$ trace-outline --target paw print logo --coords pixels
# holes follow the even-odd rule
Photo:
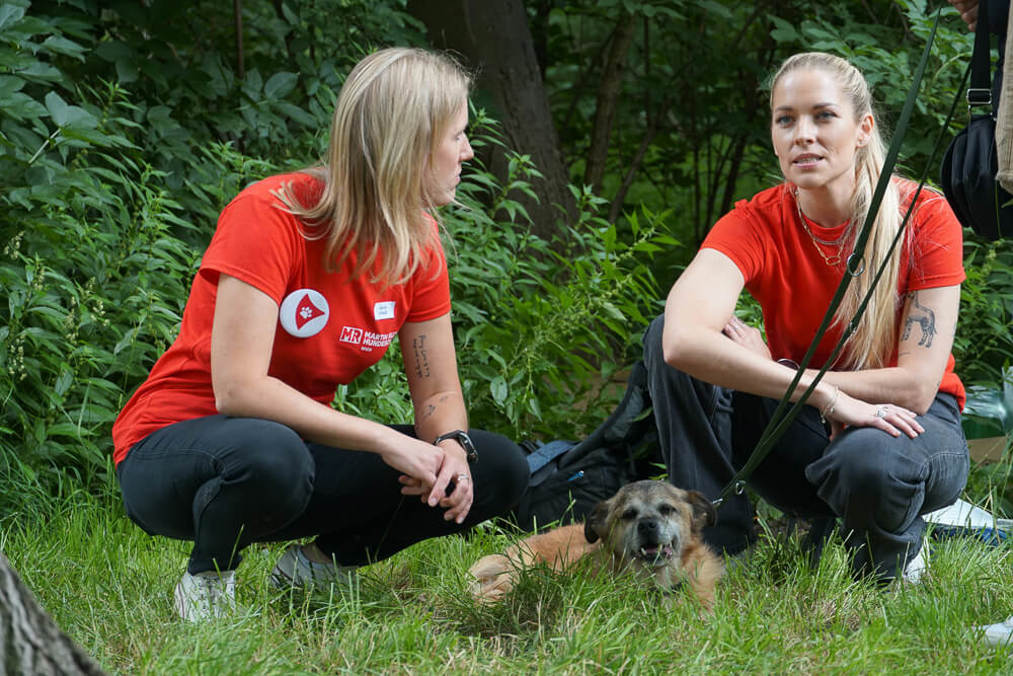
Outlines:
[[[308,338],[320,332],[327,323],[329,315],[329,306],[325,297],[316,290],[304,288],[289,293],[284,299],[279,309],[279,322],[287,333],[298,338]]]

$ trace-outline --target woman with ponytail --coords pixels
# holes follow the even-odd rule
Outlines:
[[[770,133],[784,182],[739,203],[715,224],[696,256],[672,287],[663,316],[653,322],[644,339],[651,392],[670,481],[714,498],[749,457],[779,400],[788,389],[838,287],[862,228],[871,229],[860,269],[791,398],[796,401],[823,365],[829,368],[797,418],[748,480],[755,492],[785,513],[836,523],[853,555],[854,571],[886,581],[902,576],[914,582],[925,568],[922,514],[953,503],[964,486],[970,461],[959,418],[966,397],[951,355],[963,277],[961,228],[943,196],[893,175],[874,220],[866,219],[886,152],[865,77],[846,60],[824,53],[802,53],[787,59],[772,78]],[[732,555],[745,549],[754,540],[751,505],[744,494],[724,502],[716,525],[704,533],[710,544]],[[737,319],[733,313],[743,288],[762,306],[766,336]],[[887,267],[841,353],[832,354],[884,259]],[[912,213],[897,247],[890,247],[913,200]]]

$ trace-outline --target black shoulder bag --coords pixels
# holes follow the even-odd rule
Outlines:
[[[944,156],[941,167],[941,184],[945,196],[961,224],[987,240],[994,241],[1013,234],[1013,205],[1007,205],[1013,198],[997,181],[998,166],[995,136],[994,106],[998,105],[992,94],[988,0],[980,0],[974,47],[970,67],[970,85],[967,91],[967,97],[970,119],[968,125],[953,139]],[[996,73],[997,85],[1000,74]]]

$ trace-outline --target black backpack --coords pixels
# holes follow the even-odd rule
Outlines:
[[[598,502],[610,498],[626,483],[660,473],[652,464],[660,461],[657,433],[646,382],[646,366],[638,361],[632,368],[623,398],[611,415],[587,437],[579,442],[556,440],[545,444],[524,442],[520,445],[530,451],[528,461],[531,471],[529,486],[510,516],[517,526],[526,531],[532,531],[552,525],[560,525],[583,520]]]

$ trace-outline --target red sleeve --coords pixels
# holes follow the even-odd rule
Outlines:
[[[280,305],[284,296],[295,260],[303,248],[303,236],[297,219],[282,208],[282,203],[269,191],[280,186],[281,180],[267,179],[246,189],[229,204],[220,215],[216,231],[201,263],[200,274],[206,277],[219,273],[228,274],[264,292]]]
[[[747,283],[764,268],[764,239],[761,235],[765,230],[753,222],[752,207],[744,200],[736,203],[735,208],[717,221],[702,243],[701,248],[708,248],[716,250],[728,256],[739,269]]]
[[[907,284],[908,291],[956,285],[964,281],[962,229],[945,197],[933,191],[929,191],[927,196],[919,200],[911,243],[911,264]]]
[[[448,271],[444,250],[440,241],[437,223],[428,216],[432,220],[433,230],[432,246],[426,251],[426,264],[419,267],[412,279],[413,290],[411,308],[405,321],[418,322],[434,319],[450,312],[451,306]]]

